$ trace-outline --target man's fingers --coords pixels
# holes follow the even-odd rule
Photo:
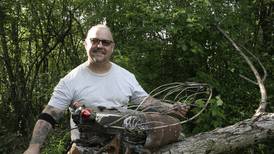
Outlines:
[[[175,111],[176,111],[183,115],[184,116],[185,116],[190,108],[190,106],[186,105],[176,105],[175,107]]]
[[[72,107],[75,108],[75,109],[80,107],[81,105],[82,107],[82,103],[78,101],[76,101],[72,103]]]

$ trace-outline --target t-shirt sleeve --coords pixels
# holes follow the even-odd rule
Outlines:
[[[70,104],[73,99],[73,93],[72,91],[66,83],[64,79],[61,79],[57,85],[54,89],[54,91],[48,104],[49,105],[57,108],[62,110],[66,110]]]
[[[139,104],[144,99],[148,96],[147,92],[143,89],[136,79],[134,75],[132,79],[132,80],[131,84],[132,82],[132,95],[130,99],[131,102],[135,104]]]

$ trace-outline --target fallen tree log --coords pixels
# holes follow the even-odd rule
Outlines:
[[[158,151],[161,153],[172,153],[195,154],[202,154],[206,153],[213,154],[232,151],[236,149],[245,147],[259,143],[271,138],[274,138],[274,113],[263,113],[254,119],[248,119],[239,122],[233,125],[222,128],[218,128],[212,131],[208,132],[201,133],[194,136],[188,137],[179,142],[165,146]]]

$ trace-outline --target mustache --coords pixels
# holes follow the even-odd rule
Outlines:
[[[101,48],[95,48],[92,50],[90,50],[94,53],[99,52],[105,50]]]

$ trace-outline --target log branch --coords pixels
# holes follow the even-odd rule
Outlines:
[[[233,125],[222,128],[218,128],[212,131],[198,134],[197,135],[186,138],[181,141],[164,147],[159,150],[159,153],[173,153],[196,154],[204,154],[202,153],[215,154],[225,152],[230,152],[237,149],[242,148],[259,143],[271,138],[274,138],[274,113],[265,113],[258,117],[255,122],[251,119],[244,120]]]

